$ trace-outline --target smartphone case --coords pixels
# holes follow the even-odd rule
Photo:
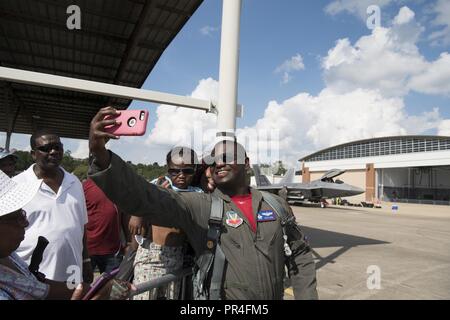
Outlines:
[[[119,270],[119,268],[118,268],[109,273],[104,272],[106,273],[101,274],[99,278],[92,284],[90,289],[82,299],[83,300],[90,300],[106,283],[112,279],[118,274]]]
[[[120,110],[121,114],[115,118],[122,123],[120,125],[106,126],[105,131],[112,134],[120,136],[141,136],[145,134],[147,125],[148,119],[149,114],[147,110]],[[112,119],[113,117],[108,116],[104,119]]]

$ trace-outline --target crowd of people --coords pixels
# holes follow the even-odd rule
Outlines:
[[[16,175],[14,166],[17,159],[12,152],[0,149],[0,299],[83,299],[93,286],[94,272],[120,274],[110,280],[90,298],[97,299],[173,300],[180,299],[282,299],[284,292],[284,278],[289,276],[296,299],[317,299],[315,266],[310,247],[297,223],[287,202],[280,197],[263,193],[250,187],[248,182],[249,160],[243,146],[235,141],[219,141],[206,158],[200,159],[194,150],[186,147],[174,147],[166,156],[167,174],[150,182],[140,176],[118,156],[104,147],[107,140],[119,138],[103,130],[106,126],[115,124],[114,115],[120,112],[109,106],[100,110],[91,122],[89,143],[90,159],[88,179],[82,182],[62,168],[63,146],[57,133],[48,129],[37,130],[30,138],[31,155],[35,163],[26,170]],[[137,294],[133,293],[139,285],[167,274],[176,273],[187,268],[193,269],[193,274],[184,281],[177,281]],[[29,267],[34,262],[38,237],[45,237],[48,241],[37,270]]]

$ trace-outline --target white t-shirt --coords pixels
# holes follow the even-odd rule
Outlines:
[[[44,182],[34,198],[23,208],[26,212],[29,225],[26,229],[25,237],[16,252],[19,256],[29,264],[39,236],[44,236],[50,242],[44,252],[43,259],[39,269],[49,279],[57,281],[73,281],[77,282],[82,280],[82,259],[84,225],[88,222],[86,204],[83,189],[80,181],[73,175],[62,169],[65,175],[57,194]],[[17,182],[22,183],[38,179],[33,170],[34,164],[25,171],[13,178]]]

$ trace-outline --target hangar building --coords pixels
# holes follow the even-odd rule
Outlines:
[[[352,197],[349,201],[356,203],[360,201],[375,202],[379,200],[431,204],[450,205],[450,137],[444,136],[394,136],[388,137],[375,138],[351,142],[327,148],[309,155],[299,160],[302,164],[302,181],[307,182],[318,179],[327,171],[331,169],[342,169],[347,170],[343,175],[337,178],[347,183],[363,188],[367,191],[359,196]]]

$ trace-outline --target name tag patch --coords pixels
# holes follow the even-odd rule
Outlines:
[[[264,210],[266,211],[262,211],[258,212],[257,217],[257,222],[261,222],[274,221],[276,220],[276,214],[271,210]]]

